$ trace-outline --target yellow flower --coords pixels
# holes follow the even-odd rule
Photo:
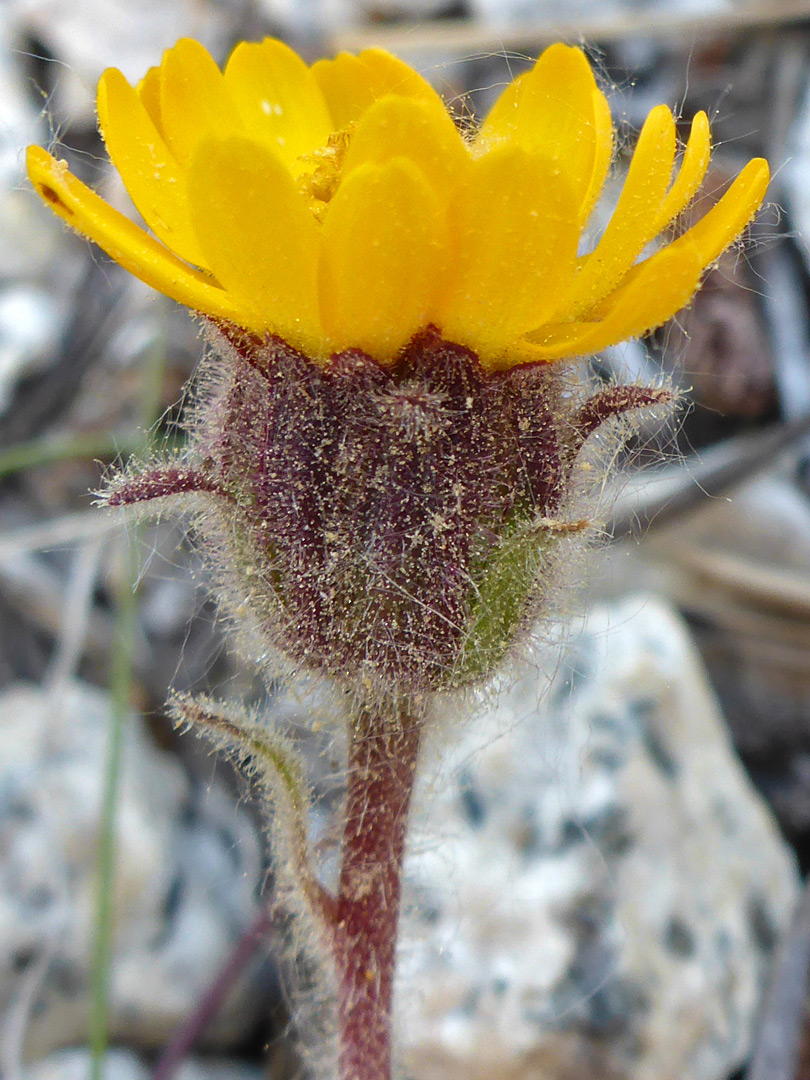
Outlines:
[[[222,72],[200,44],[181,39],[134,89],[115,68],[105,71],[99,86],[97,111],[109,153],[153,237],[132,223],[69,173],[67,166],[36,146],[27,152],[30,181],[58,215],[140,279],[190,308],[256,332],[277,335],[317,359],[354,346],[387,364],[422,327],[437,326],[445,338],[471,348],[489,370],[586,354],[655,328],[689,302],[706,267],[739,235],[762,202],[769,175],[764,159],[750,161],[718,204],[684,235],[650,254],[646,251],[690,203],[703,181],[711,150],[706,114],[697,114],[676,172],[676,124],[667,106],[653,108],[642,129],[617,206],[600,237],[586,244],[588,220],[610,169],[614,136],[608,105],[581,50],[556,43],[505,89],[476,134],[461,134],[435,91],[408,65],[379,49],[307,65],[279,40],[239,44]]]

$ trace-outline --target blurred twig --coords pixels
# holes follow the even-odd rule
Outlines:
[[[727,440],[676,465],[647,469],[643,475],[641,489],[630,487],[617,498],[607,531],[615,538],[627,535],[640,535],[655,527],[669,524],[690,510],[696,508],[710,498],[725,496],[739,485],[769,468],[780,455],[800,443],[810,430],[810,416],[804,416],[785,424],[777,423],[768,428]]]
[[[680,13],[670,8],[664,11],[636,10],[588,18],[570,19],[559,17],[543,21],[524,21],[502,26],[475,20],[455,20],[407,22],[395,25],[352,29],[333,33],[329,44],[332,51],[346,50],[356,52],[368,47],[381,46],[396,52],[438,53],[443,56],[454,53],[471,54],[514,51],[520,54],[531,54],[544,45],[557,40],[606,42],[624,38],[652,37],[658,42],[720,37],[734,32],[767,28],[810,19],[810,0],[757,0],[728,10],[700,14],[690,10]]]
[[[806,626],[810,621],[810,580],[805,572],[784,567],[774,566],[726,551],[709,551],[690,545],[685,545],[672,552],[672,557],[697,574],[699,583],[701,578],[711,582],[712,587],[728,590],[733,596],[756,607],[758,611],[767,610],[799,620]]]
[[[215,975],[209,987],[186,1022],[182,1025],[160,1057],[154,1069],[152,1080],[172,1080],[183,1061],[211,1022],[216,1016],[235,984],[255,957],[273,926],[273,916],[271,906],[266,901],[258,908],[253,922],[238,941],[235,949]]]
[[[793,922],[781,946],[774,969],[773,978],[765,1003],[750,1065],[744,1080],[800,1080],[797,1071],[799,1067],[806,1019],[806,1004],[810,966],[810,885],[806,885],[804,895],[795,915]]]
[[[0,1074],[4,1080],[25,1080],[26,1073],[23,1050],[27,1024],[43,986],[52,960],[57,950],[58,938],[65,928],[58,924],[52,928],[49,936],[42,944],[36,957],[23,974],[16,993],[0,1025]]]
[[[65,592],[59,639],[45,679],[49,692],[58,694],[66,682],[72,678],[82,653],[83,643],[88,632],[92,607],[94,586],[98,576],[104,545],[103,539],[99,538],[83,544],[77,550]]]
[[[111,515],[100,514],[96,509],[61,516],[37,524],[24,526],[0,533],[0,562],[11,560],[20,555],[39,550],[50,549],[96,539],[117,530],[127,515],[122,512]]]

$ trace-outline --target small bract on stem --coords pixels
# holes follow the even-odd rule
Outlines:
[[[196,378],[196,401],[185,417],[188,445],[173,457],[133,465],[112,479],[103,497],[109,506],[187,512],[202,544],[219,604],[245,650],[275,675],[277,662],[328,681],[347,700],[346,779],[339,875],[334,891],[322,884],[308,844],[306,772],[289,742],[257,720],[208,700],[177,699],[172,709],[253,770],[267,798],[280,901],[297,916],[332,995],[334,1026],[318,1057],[318,1073],[346,1080],[390,1080],[396,942],[407,819],[423,739],[437,696],[482,685],[552,609],[560,574],[591,529],[582,457],[600,439],[607,460],[640,411],[673,404],[667,386],[613,385],[594,390],[567,361],[656,328],[689,302],[707,266],[742,232],[763,199],[769,170],[762,160],[751,161],[709,213],[669,244],[659,239],[695,198],[711,154],[708,120],[699,112],[679,159],[674,115],[661,105],[645,121],[613,216],[589,247],[582,239],[610,167],[615,138],[608,105],[581,50],[555,44],[504,91],[476,133],[460,133],[438,95],[414,70],[381,49],[307,64],[278,40],[238,45],[222,72],[199,44],[184,39],[133,88],[117,70],[105,71],[99,87],[99,117],[107,148],[152,236],[114,210],[40,147],[29,148],[29,176],[47,206],[132,273],[199,314],[210,346]]]

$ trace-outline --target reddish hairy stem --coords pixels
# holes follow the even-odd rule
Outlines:
[[[396,940],[406,828],[420,738],[420,721],[403,714],[394,721],[363,713],[351,732],[341,873],[336,912],[335,955],[337,968],[340,1080],[389,1080],[391,1073],[391,1018]]]

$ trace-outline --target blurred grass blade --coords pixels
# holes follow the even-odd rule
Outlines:
[[[110,682],[111,713],[99,830],[97,904],[91,975],[90,1048],[91,1054],[90,1080],[103,1080],[105,1059],[108,1045],[112,948],[114,925],[115,868],[117,851],[116,824],[125,740],[125,726],[128,721],[133,677],[133,655],[137,625],[138,602],[136,590],[139,568],[137,537],[138,531],[136,526],[128,534],[121,536],[123,572],[119,575],[116,591],[116,632],[111,655]],[[141,406],[142,438],[133,452],[147,454],[152,440],[151,426],[157,417],[160,406],[166,351],[162,341],[157,341],[144,361]]]
[[[111,709],[99,831],[97,903],[91,974],[90,1048],[92,1057],[91,1080],[102,1080],[108,1040],[109,999],[114,912],[117,808],[122,771],[125,728],[130,708],[130,694],[132,683],[132,659],[137,620],[137,597],[135,589],[137,568],[135,536],[121,535],[125,568],[118,581],[116,601],[116,632],[111,659],[110,695]]]

